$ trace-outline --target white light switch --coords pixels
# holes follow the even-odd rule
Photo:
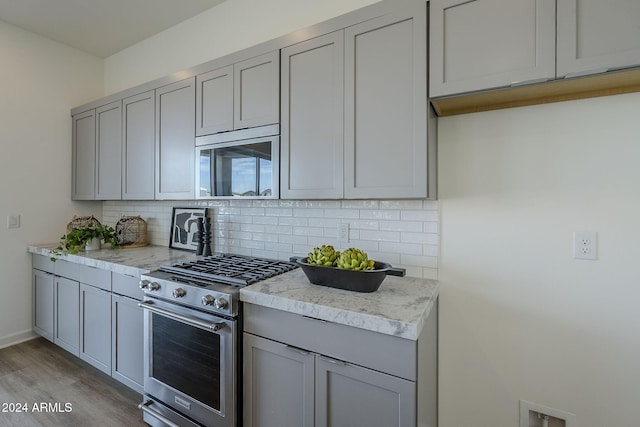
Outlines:
[[[19,228],[20,226],[20,215],[14,214],[13,215],[9,215],[7,218],[7,228],[11,229],[14,228]]]

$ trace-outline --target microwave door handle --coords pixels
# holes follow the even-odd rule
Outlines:
[[[177,313],[154,306],[152,301],[145,301],[137,304],[142,308],[187,324],[208,330],[215,332],[218,332],[227,325],[223,322],[211,323]]]

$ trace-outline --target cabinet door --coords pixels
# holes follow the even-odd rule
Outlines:
[[[343,194],[343,63],[344,39],[343,32],[339,31],[287,47],[281,51],[281,77],[282,81],[281,112],[281,198],[306,198],[310,199],[341,198]]]
[[[111,293],[84,283],[80,285],[80,346],[79,357],[90,364],[111,376]]]
[[[79,301],[79,282],[65,278],[56,276],[55,278],[54,299],[55,303],[54,308],[54,343],[64,349],[70,352],[76,356],[79,356],[79,339],[80,327],[79,322],[80,318],[79,313],[80,306]]]
[[[96,123],[96,200],[121,200],[121,180],[122,175],[121,171],[122,159],[122,125],[121,100],[96,109],[95,117]]]
[[[269,53],[234,64],[234,129],[238,129],[278,123],[279,101],[279,51]]]
[[[156,184],[155,199],[193,199],[195,195],[194,187],[195,179],[195,78],[190,78],[156,89]]]
[[[72,200],[95,200],[95,163],[96,159],[95,128],[95,109],[73,116],[72,123]]]
[[[142,308],[138,307],[138,300],[114,294],[111,297],[111,325],[112,377],[136,391],[142,394],[143,390],[143,342],[144,320]]]
[[[381,17],[346,29],[345,34],[345,146],[344,162],[345,176],[345,198],[384,198],[427,197],[427,113],[426,2],[410,10]]]
[[[54,330],[54,274],[35,269],[33,271],[33,328],[36,333],[48,340],[53,342]]]
[[[289,426],[310,427],[314,426],[314,354],[276,342],[245,333],[244,338],[244,377],[243,422],[246,427],[274,427]]]
[[[434,97],[506,86],[527,81],[547,80],[555,78],[555,0],[431,0],[429,9],[430,19],[430,96]]]
[[[122,148],[123,152],[122,159],[122,199],[129,200],[154,200],[155,158],[155,91],[152,90],[123,100],[122,115],[123,127]]]
[[[232,130],[234,125],[233,120],[233,104],[234,100],[233,87],[233,66],[229,65],[198,76],[196,78],[196,102],[197,108],[196,135],[200,136]]]
[[[605,71],[611,69],[640,65],[640,27],[637,23],[640,19],[640,2],[627,0],[558,0],[557,61],[557,73],[559,77],[588,74]]]
[[[316,356],[316,407],[315,426],[320,427],[355,426],[382,427],[416,427],[416,390],[413,382],[365,368],[320,356]]]

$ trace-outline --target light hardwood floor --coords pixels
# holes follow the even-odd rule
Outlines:
[[[142,400],[141,395],[133,391],[76,357],[42,338],[32,340],[0,350],[0,426],[5,427],[90,427],[94,426],[107,427],[127,427],[144,426],[141,413],[137,406]]]

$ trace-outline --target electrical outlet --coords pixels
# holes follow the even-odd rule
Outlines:
[[[349,241],[349,224],[347,223],[342,223],[338,224],[338,241],[342,243],[348,243]]]
[[[597,232],[581,231],[575,231],[573,234],[573,257],[576,259],[597,260]]]

